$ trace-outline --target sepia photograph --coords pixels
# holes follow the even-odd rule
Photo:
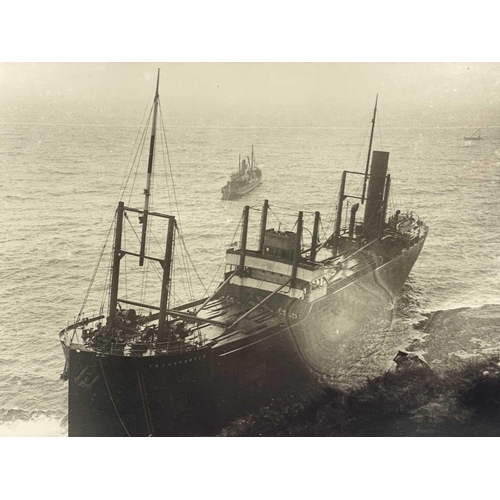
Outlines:
[[[496,436],[500,434],[498,194],[500,129],[500,63],[5,63],[0,66],[2,94],[3,274],[6,278],[2,311],[3,342],[1,430],[2,435],[132,436]]]
[[[338,495],[355,498],[379,495],[458,497],[487,496],[495,476],[494,437],[500,436],[500,64],[494,50],[494,16],[458,6],[370,4],[329,5],[322,1],[301,5],[257,1],[249,5],[220,2],[117,4],[11,4],[4,10],[0,64],[0,181],[3,212],[0,236],[0,436],[4,451],[0,467],[9,479],[6,496],[17,498],[49,493],[52,498],[180,496],[311,498]]]

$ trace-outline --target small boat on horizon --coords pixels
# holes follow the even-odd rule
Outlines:
[[[262,182],[262,172],[260,168],[256,167],[255,162],[254,148],[252,144],[251,156],[243,159],[239,158],[239,166],[237,172],[232,173],[226,185],[221,190],[223,197],[225,200],[237,198],[251,191]]]
[[[481,140],[484,138],[482,137],[481,136],[481,129],[477,129],[471,136],[464,136],[464,140]]]

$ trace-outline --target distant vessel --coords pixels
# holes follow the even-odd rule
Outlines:
[[[268,226],[268,215],[276,215],[266,199],[263,204],[257,248],[250,248],[249,226],[250,206],[243,209],[240,241],[226,251],[225,269],[222,281],[214,292],[188,303],[172,307],[174,244],[180,233],[175,216],[150,211],[149,202],[155,145],[156,115],[159,104],[158,79],[152,114],[153,118],[146,183],[144,208],[131,208],[119,202],[115,217],[114,240],[108,284],[96,292],[108,294],[99,314],[86,316],[82,308],[77,319],[59,333],[66,361],[62,379],[69,380],[68,426],[69,436],[185,436],[214,434],[231,419],[312,384],[367,355],[369,334],[382,335],[380,328],[391,320],[395,299],[419,255],[428,233],[428,228],[414,212],[403,213],[397,210],[387,218],[391,180],[387,172],[389,152],[371,151],[376,112],[375,106],[365,173],[343,171],[334,228],[325,230],[319,212],[290,212],[295,224],[288,230]],[[132,275],[141,282],[137,271],[148,261],[160,266],[161,293],[157,304],[129,298],[126,293],[133,290]],[[150,237],[152,220],[163,222],[166,234],[161,237],[160,256],[150,253],[159,239]],[[139,266],[127,277],[124,257],[139,259]],[[352,193],[353,181],[360,180],[359,192]],[[312,222],[312,231],[306,228],[305,220]]]
[[[233,173],[225,186],[221,190],[224,199],[233,199],[248,193],[261,183],[262,177],[262,172],[255,164],[254,148],[252,144],[251,156],[246,158],[239,159],[238,171]]]
[[[481,131],[482,130],[478,129],[470,136],[464,136],[464,140],[481,140],[484,138],[482,137],[481,136]]]

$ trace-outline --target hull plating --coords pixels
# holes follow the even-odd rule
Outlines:
[[[253,411],[270,400],[300,389],[305,384],[316,383],[319,375],[333,375],[367,354],[364,339],[368,331],[386,329],[392,318],[394,300],[418,257],[424,242],[423,237],[419,243],[392,260],[339,289],[330,289],[325,296],[313,302],[291,301],[287,313],[285,326],[268,329],[258,338],[236,347],[230,344],[214,349],[207,348],[174,357],[149,357],[99,356],[92,352],[71,349],[69,363],[69,436],[186,436],[215,434],[224,424],[248,411]]]
[[[233,199],[243,195],[251,191],[261,183],[262,179],[260,176],[244,186],[239,187],[235,188],[231,188],[231,186],[225,186],[222,190],[223,197],[226,199]]]

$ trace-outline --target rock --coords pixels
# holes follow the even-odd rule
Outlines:
[[[399,350],[393,361],[396,363],[396,371],[412,367],[412,368],[417,367],[429,369],[431,368],[430,366],[421,353],[415,352],[411,352],[403,350]]]

